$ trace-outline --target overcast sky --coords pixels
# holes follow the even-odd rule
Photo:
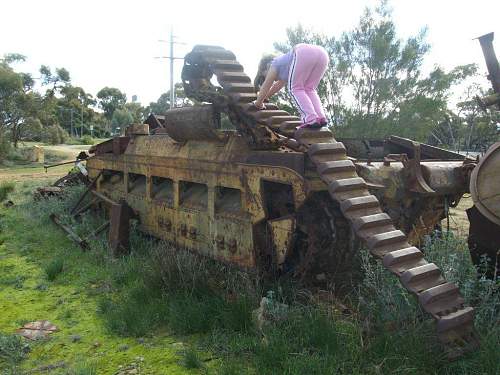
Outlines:
[[[209,44],[220,45],[233,51],[252,78],[262,53],[273,51],[273,41],[284,41],[286,28],[300,23],[309,28],[332,35],[337,35],[351,28],[357,23],[364,8],[377,2],[370,0],[333,1],[301,0],[206,1],[182,0],[175,1],[47,0],[1,0],[0,55],[11,52],[21,53],[28,57],[28,62],[16,68],[39,76],[38,69],[41,64],[69,69],[74,85],[82,86],[86,91],[94,95],[104,86],[116,87],[125,92],[129,99],[135,94],[144,105],[154,101],[169,88],[169,60],[154,58],[168,55],[168,44],[158,40],[168,39],[171,24],[178,40],[188,44],[177,45],[175,55],[182,57],[196,44]],[[391,0],[391,4],[399,35],[405,37],[415,34],[424,26],[428,27],[428,41],[432,48],[426,62],[428,69],[436,64],[448,69],[460,64],[477,63],[482,73],[486,71],[479,43],[473,38],[492,31],[496,32],[495,44],[497,55],[500,50],[500,32],[499,28],[500,0],[484,0]],[[179,82],[182,61],[176,61],[175,78]]]

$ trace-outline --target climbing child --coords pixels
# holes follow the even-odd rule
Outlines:
[[[262,58],[257,75],[254,81],[254,85],[259,92],[257,98],[253,103],[258,109],[265,109],[264,101],[279,91],[287,84],[289,92],[296,106],[300,113],[303,124],[299,128],[318,128],[327,125],[326,117],[316,89],[326,70],[329,60],[327,53],[323,47],[309,44],[299,44],[286,54],[274,58],[269,55]]]

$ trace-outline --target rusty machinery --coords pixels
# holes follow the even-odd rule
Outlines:
[[[500,141],[491,146],[472,173],[470,181],[470,191],[475,205],[467,210],[470,225],[468,243],[473,262],[479,265],[485,256],[487,268],[486,273],[488,277],[495,278],[499,277],[500,267]],[[480,98],[476,98],[481,107],[486,111],[487,107],[500,109],[500,67],[493,46],[494,33],[489,33],[478,38],[481,46],[488,70],[488,78],[492,83],[493,94]]]
[[[473,325],[474,309],[466,305],[456,285],[447,282],[436,264],[427,262],[418,247],[424,237],[434,231],[445,216],[447,208],[457,203],[468,188],[468,179],[474,162],[458,154],[393,136],[366,154],[361,144],[353,140],[338,142],[328,130],[296,130],[300,119],[268,102],[265,110],[257,110],[250,104],[256,97],[253,85],[232,52],[213,46],[197,46],[186,56],[182,77],[187,96],[205,104],[169,110],[162,119],[149,118],[147,124],[130,126],[125,137],[118,137],[95,146],[90,150],[94,155],[87,160],[89,175],[93,182],[90,189],[113,218],[113,205],[122,202],[139,218],[141,230],[203,255],[249,270],[274,275],[291,275],[309,283],[333,283],[336,287],[353,279],[359,247],[364,246],[417,297],[421,307],[436,320],[438,335],[452,357],[477,346]],[[120,221],[115,212],[115,222],[123,228],[127,215]]]

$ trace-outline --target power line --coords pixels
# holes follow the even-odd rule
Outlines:
[[[159,42],[166,42],[170,44],[170,56],[160,56],[154,58],[165,59],[170,59],[170,109],[175,108],[175,102],[174,79],[174,60],[181,60],[184,58],[174,56],[174,44],[186,44],[186,43],[174,41],[174,38],[176,38],[173,33],[173,27],[171,27],[170,32],[170,37],[169,41],[163,40],[159,40]]]

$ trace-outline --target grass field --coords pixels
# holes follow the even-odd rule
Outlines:
[[[64,175],[72,168],[72,165],[64,165],[52,168],[45,171],[43,163],[30,163],[22,161],[16,161],[12,162],[6,162],[7,165],[0,165],[0,181],[6,181],[19,182],[36,179],[55,179]],[[81,151],[86,151],[91,147],[88,145],[46,145],[34,142],[26,142],[22,147],[29,147],[35,145],[43,147],[45,154],[45,164],[54,164],[74,160]]]
[[[464,240],[453,235],[428,243],[427,256],[444,270],[448,279],[458,283],[469,303],[477,307],[476,323],[482,344],[481,349],[455,362],[448,362],[435,337],[432,321],[420,311],[413,298],[402,289],[393,277],[363,253],[364,281],[341,301],[350,312],[343,312],[330,303],[322,302],[292,282],[260,284],[248,275],[176,250],[167,244],[148,239],[133,230],[131,255],[116,259],[111,258],[104,237],[91,240],[91,250],[84,253],[47,219],[49,211],[64,214],[79,193],[73,190],[63,201],[55,199],[33,203],[31,192],[35,187],[50,181],[53,177],[17,170],[8,172],[18,180],[8,198],[16,202],[14,207],[0,209],[0,368],[4,374],[43,373],[58,374],[298,374],[500,374],[500,297],[498,284],[477,278],[468,256]],[[29,342],[14,335],[15,330],[27,322],[46,318],[60,328],[47,341]],[[253,312],[264,295],[270,296],[268,309],[278,317],[285,308],[285,318],[266,323],[261,331],[257,329]],[[81,235],[100,223],[99,218],[84,216],[81,222],[72,223]],[[451,224],[463,229],[458,206]]]

